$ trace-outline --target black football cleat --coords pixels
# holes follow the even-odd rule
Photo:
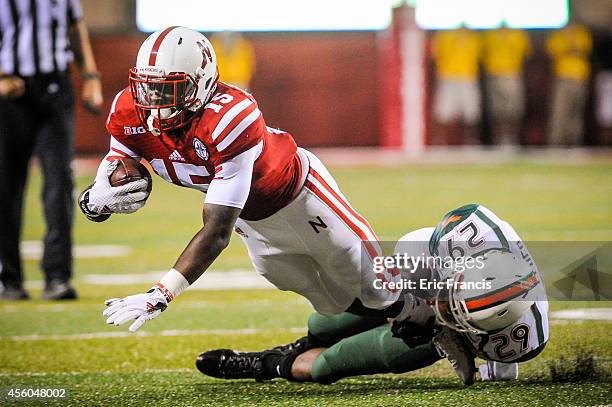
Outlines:
[[[196,360],[196,366],[199,371],[206,375],[217,378],[226,379],[254,379],[259,382],[273,378],[274,377],[266,372],[263,363],[264,352],[240,352],[228,349],[217,349],[201,353]]]

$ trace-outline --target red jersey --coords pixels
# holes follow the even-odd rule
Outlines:
[[[209,185],[222,169],[223,163],[260,144],[262,149],[254,164],[249,195],[240,216],[244,220],[260,220],[273,214],[288,204],[295,196],[301,186],[302,168],[295,141],[289,133],[268,128],[254,98],[240,89],[220,82],[210,102],[206,104],[187,128],[182,130],[182,137],[175,138],[163,133],[157,136],[145,128],[137,115],[129,86],[115,97],[107,122],[107,128],[113,138],[111,145],[111,155],[139,157],[148,161],[155,172],[165,180],[174,184],[207,192]]]

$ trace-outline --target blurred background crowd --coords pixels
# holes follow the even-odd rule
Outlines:
[[[476,24],[453,21],[446,27],[430,29],[419,18],[419,2],[387,2],[392,9],[390,22],[378,29],[270,30],[258,29],[241,33],[195,26],[211,37],[221,63],[221,79],[244,87],[256,95],[269,124],[292,132],[300,144],[309,147],[382,147],[420,153],[430,146],[451,145],[596,146],[612,144],[612,2],[604,0],[577,0],[573,2],[547,0],[542,3],[561,3],[566,9],[554,27],[520,29],[501,18],[495,28],[483,29]],[[102,110],[107,111],[115,95],[126,83],[127,70],[134,62],[138,46],[155,24],[146,27],[145,14],[155,14],[156,1],[112,0],[102,2],[84,0],[83,5],[93,47],[102,77],[105,104]],[[103,120],[76,111],[76,147],[79,154],[99,154],[107,149]],[[542,6],[543,13],[553,14],[554,9]],[[527,19],[531,10],[521,10]],[[226,20],[229,28],[235,26],[231,20]],[[225,22],[219,17],[219,27]]]
[[[540,144],[559,146],[574,146],[610,143],[604,131],[610,128],[612,119],[610,85],[612,58],[610,31],[594,36],[589,27],[578,22],[575,17],[562,28],[538,32],[502,27],[498,29],[477,31],[464,28],[434,32],[431,39],[430,55],[434,62],[436,89],[432,108],[434,121],[440,127],[434,140],[438,143],[490,144],[497,145]]]

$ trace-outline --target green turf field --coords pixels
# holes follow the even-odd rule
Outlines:
[[[75,262],[77,287],[82,299],[71,303],[42,303],[35,283],[30,285],[34,300],[26,303],[0,303],[0,387],[67,387],[69,396],[64,405],[338,405],[470,405],[505,406],[542,405],[612,405],[612,383],[600,380],[580,383],[551,383],[547,378],[547,361],[574,354],[579,346],[594,350],[598,363],[609,372],[612,367],[611,321],[553,322],[548,347],[539,357],[521,366],[522,381],[513,383],[478,383],[467,390],[461,386],[445,360],[419,372],[404,375],[361,377],[326,386],[316,384],[227,382],[205,378],[194,370],[193,362],[199,352],[222,346],[252,351],[292,340],[304,333],[305,321],[312,309],[299,296],[272,290],[189,291],[176,300],[161,317],[144,325],[141,335],[127,335],[127,327],[108,327],[102,316],[104,298],[129,295],[146,290],[150,284],[102,286],[82,282],[87,274],[136,274],[167,270],[193,233],[200,227],[201,193],[169,186],[156,176],[151,197],[145,209],[131,216],[115,216],[103,224],[90,223],[77,212],[75,228],[75,245],[122,245],[130,247],[131,255],[113,258],[78,258]],[[413,229],[434,225],[446,211],[473,201],[484,204],[513,225],[525,240],[587,240],[612,241],[612,162],[599,162],[582,165],[536,164],[524,162],[496,165],[448,166],[438,165],[410,166],[394,169],[339,168],[332,171],[346,196],[369,221],[383,240],[393,240]],[[28,191],[24,240],[41,240],[44,228],[39,202],[40,175],[34,171]],[[217,271],[251,267],[237,235],[214,267]],[[551,310],[591,307],[612,307],[609,302],[552,302]],[[25,261],[27,279],[31,282],[42,279],[36,260]],[[90,177],[78,177],[79,190],[90,182]]]

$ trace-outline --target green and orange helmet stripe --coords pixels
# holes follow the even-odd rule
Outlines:
[[[469,312],[475,312],[494,307],[501,304],[521,296],[537,286],[539,280],[535,271],[532,271],[524,277],[509,285],[476,297],[465,300],[466,307]]]

